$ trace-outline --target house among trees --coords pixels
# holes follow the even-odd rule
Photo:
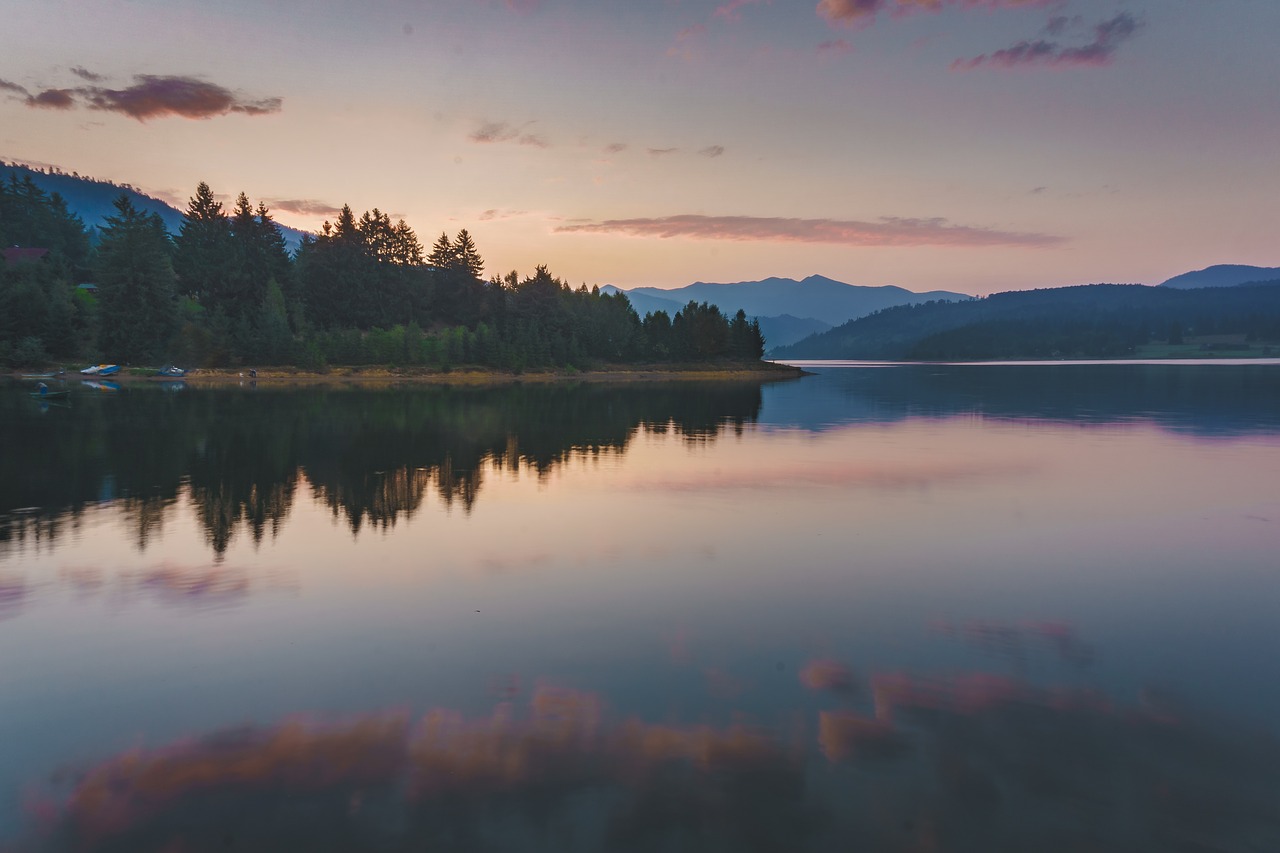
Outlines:
[[[42,260],[49,252],[48,248],[26,248],[15,246],[0,251],[7,266],[17,266],[27,263],[32,263]]]

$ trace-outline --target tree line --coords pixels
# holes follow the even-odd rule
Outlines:
[[[404,219],[395,222],[376,207],[358,217],[348,205],[291,254],[268,206],[241,193],[228,211],[204,182],[190,199],[178,235],[170,235],[157,215],[140,212],[125,195],[116,200],[114,213],[92,234],[57,193],[47,194],[30,180],[0,181],[0,245],[48,248],[45,258],[12,261],[0,267],[0,363],[28,365],[59,359],[103,360],[134,364],[177,363],[190,366],[297,365],[316,370],[330,364],[420,365],[440,369],[471,365],[513,370],[547,367],[584,367],[595,363],[754,361],[762,357],[765,344],[758,325],[741,311],[730,317],[711,304],[691,302],[672,315],[660,311],[640,319],[624,294],[570,286],[541,265],[525,277],[514,271],[484,279],[484,260],[468,230],[441,234],[428,251]]]
[[[1134,355],[1140,347],[1154,343],[1182,344],[1192,338],[1208,336],[1241,336],[1248,342],[1280,343],[1280,282],[1264,282],[1227,287],[1186,289],[1107,284],[1007,292],[962,302],[932,301],[924,304],[892,307],[849,322],[826,332],[774,351],[778,358],[811,358],[919,360],[981,360],[1027,358],[1110,358]]]

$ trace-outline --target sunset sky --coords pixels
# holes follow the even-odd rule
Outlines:
[[[440,232],[469,228],[492,274],[544,264],[571,283],[661,286],[821,274],[850,283],[976,293],[1103,281],[1157,283],[1172,275],[1217,263],[1280,264],[1280,3],[1275,0],[542,0],[270,0],[0,0],[0,157],[127,183],[182,207],[202,179],[221,195],[267,201],[282,223],[312,230],[344,203],[405,218],[428,246]]]

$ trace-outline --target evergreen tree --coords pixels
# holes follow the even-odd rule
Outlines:
[[[423,247],[416,234],[402,218],[396,225],[394,231],[394,245],[392,261],[405,266],[420,266],[424,263]]]
[[[208,184],[201,181],[185,212],[179,235],[174,240],[175,248],[173,264],[180,292],[195,299],[208,307],[217,306],[226,301],[228,286],[232,276],[233,248],[230,224],[221,203],[216,201]]]
[[[460,230],[453,245],[453,256],[450,267],[464,273],[470,280],[481,281],[484,264],[468,231],[464,228]]]
[[[443,232],[436,241],[427,257],[427,263],[437,270],[443,271],[452,267],[455,255],[453,246],[447,234]]]
[[[146,215],[135,208],[123,193],[115,202],[117,214],[106,219],[99,242],[97,275],[101,305],[100,347],[107,359],[128,363],[160,360],[168,349],[176,324],[175,278],[170,256],[171,245],[162,221],[156,214]]]

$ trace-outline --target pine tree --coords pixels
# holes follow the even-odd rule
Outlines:
[[[444,270],[452,268],[455,256],[453,246],[447,234],[443,232],[436,241],[427,257],[427,263],[437,270]]]
[[[484,264],[468,231],[464,228],[460,230],[453,245],[453,257],[451,267],[467,275],[472,280],[481,281]]]
[[[224,301],[232,266],[232,245],[230,225],[221,203],[215,200],[208,183],[201,182],[189,202],[179,234],[174,240],[175,248],[173,264],[180,291],[210,308]]]
[[[419,266],[423,264],[423,246],[412,229],[402,218],[394,227],[394,238],[393,259],[395,263],[407,266]]]
[[[170,257],[170,242],[162,222],[156,214],[146,215],[135,208],[123,193],[115,202],[116,215],[107,218],[98,247],[98,280],[101,309],[100,347],[107,359],[129,363],[159,360],[165,354],[176,326],[175,278]]]

